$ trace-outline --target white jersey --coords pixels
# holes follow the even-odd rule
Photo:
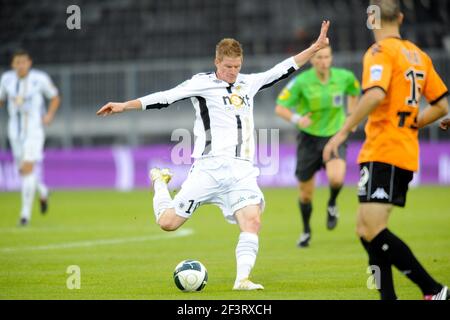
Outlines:
[[[0,83],[0,100],[7,101],[9,117],[8,132],[10,140],[19,140],[23,141],[33,137],[44,137],[44,133],[42,121],[42,117],[45,110],[45,98],[50,99],[58,95],[58,91],[52,82],[49,76],[44,72],[33,69],[31,69],[25,78],[19,78],[16,72],[12,70],[4,73],[1,78]]]
[[[198,74],[173,89],[152,94],[139,98],[143,109],[158,109],[166,107],[170,104],[190,97],[197,115],[194,126],[195,143],[192,157],[197,159],[202,157],[219,156],[225,156],[253,161],[255,152],[253,106],[253,98],[260,91],[287,77],[299,68],[292,56],[265,72],[252,74],[239,74],[234,84],[230,84],[217,78],[215,72]]]

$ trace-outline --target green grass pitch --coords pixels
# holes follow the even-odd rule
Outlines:
[[[310,249],[297,249],[296,242],[301,228],[295,189],[263,189],[266,199],[266,210],[263,216],[258,259],[251,278],[264,285],[266,290],[257,292],[235,292],[231,290],[235,274],[235,247],[239,232],[237,226],[226,223],[217,207],[204,206],[197,210],[192,218],[176,234],[160,231],[154,222],[151,192],[142,190],[128,193],[109,191],[55,191],[52,195],[48,216],[40,216],[36,202],[31,225],[25,228],[17,228],[20,199],[19,193],[0,193],[0,299],[226,299],[271,299],[378,299],[378,292],[367,288],[367,257],[355,234],[355,220],[357,204],[355,187],[346,187],[339,198],[340,219],[337,229],[328,232],[325,225],[325,208],[328,192],[325,188],[318,189],[315,194],[312,221],[313,235]],[[450,285],[450,230],[449,187],[420,187],[409,192],[406,209],[394,208],[389,228],[407,242],[427,270],[440,282]],[[199,259],[208,269],[210,279],[203,292],[183,293],[177,289],[172,278],[173,269],[182,259]],[[394,274],[399,299],[422,299],[419,289],[395,269]],[[69,275],[66,269],[73,264],[80,267],[80,289],[69,290],[66,283]]]

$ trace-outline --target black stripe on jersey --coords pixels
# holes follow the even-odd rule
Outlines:
[[[263,86],[257,91],[259,91],[263,90],[272,86],[278,82],[288,77],[293,73],[296,71],[294,67],[292,67],[288,69],[287,73],[283,75],[279,78],[270,83]]]
[[[206,155],[210,153],[211,151],[211,139],[212,141],[210,122],[209,110],[208,109],[205,98],[199,96],[195,98],[197,98],[199,102],[200,113],[202,121],[204,126],[205,134],[205,146],[204,151],[201,155]]]
[[[430,105],[434,105],[436,104],[442,99],[448,95],[449,95],[449,93],[447,90],[446,92],[436,99],[430,102]]]
[[[243,141],[242,134],[242,123],[239,115],[236,115],[237,125],[238,139],[238,143],[236,147],[236,157],[241,157],[241,149]]]
[[[146,108],[146,110],[155,109],[161,109],[166,108],[170,105],[168,104],[163,104],[159,103],[157,104],[147,105]]]
[[[232,92],[232,86],[234,85],[231,85],[226,88],[227,90],[227,92],[231,94]]]
[[[19,110],[17,113],[17,117],[18,127],[17,125],[18,131],[17,129],[18,133],[18,137],[20,137],[21,132],[22,128],[21,129],[22,125],[22,122],[21,124],[22,119],[21,118],[21,114]]]
[[[181,101],[188,99],[190,99],[190,97],[188,97],[186,98],[180,99],[175,101],[170,104],[163,104],[159,103],[150,105],[147,105],[145,109],[147,110],[154,109],[161,109],[166,108],[170,105],[175,103]]]

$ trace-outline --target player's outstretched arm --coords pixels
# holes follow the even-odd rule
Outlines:
[[[328,46],[329,44],[329,38],[327,37],[327,33],[329,29],[330,25],[330,21],[323,21],[322,23],[320,35],[319,36],[315,43],[312,44],[309,48],[294,56],[294,59],[298,66],[300,67],[307,63],[314,55],[316,52]]]
[[[138,100],[132,100],[125,102],[121,103],[117,102],[110,102],[106,104],[97,111],[96,115],[106,116],[131,110],[140,110],[142,109],[142,105],[140,101]]]

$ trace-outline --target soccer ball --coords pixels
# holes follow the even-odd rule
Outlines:
[[[184,260],[179,263],[176,267],[173,275],[174,281],[177,287],[182,291],[187,292],[200,291],[204,288],[206,284],[208,279],[208,275],[207,271],[205,267],[201,262],[194,260]]]

